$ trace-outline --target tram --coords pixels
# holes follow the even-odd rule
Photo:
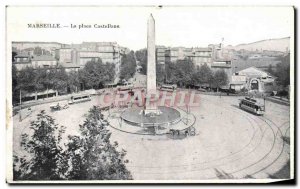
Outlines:
[[[239,107],[244,110],[251,112],[257,115],[263,115],[265,111],[265,105],[258,102],[256,99],[248,97],[245,97],[245,99],[240,99]]]
[[[125,82],[127,83],[121,84],[120,83],[117,87],[117,91],[123,91],[132,90],[134,88],[133,84],[129,83]]]
[[[160,90],[165,91],[171,91],[172,92],[176,90],[177,89],[177,85],[175,84],[163,84],[160,88]]]
[[[77,95],[71,96],[71,97],[68,102],[68,104],[73,104],[87,101],[91,101],[91,96],[88,94],[79,94],[81,95]]]

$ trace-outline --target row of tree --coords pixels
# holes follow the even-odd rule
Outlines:
[[[198,70],[191,59],[187,58],[183,60],[178,60],[175,62],[166,62],[165,65],[156,65],[157,79],[157,83],[163,83],[167,82],[176,84],[182,87],[188,87],[192,85],[200,85],[205,84],[215,88],[219,88],[221,86],[228,84],[228,77],[224,70],[219,70],[214,72],[205,64],[201,66]],[[147,69],[147,49],[143,49],[135,52],[136,57],[142,67],[142,73],[146,75]]]
[[[104,119],[100,109],[94,106],[89,112],[84,123],[80,127],[80,136],[68,136],[68,142],[64,145],[62,141],[65,130],[65,127],[57,125],[52,117],[46,115],[44,111],[37,115],[37,119],[31,123],[30,128],[33,131],[31,137],[24,133],[22,136],[21,146],[30,155],[24,156],[14,156],[13,172],[14,180],[119,180],[132,179],[131,173],[127,170],[125,164],[129,161],[125,159],[126,151],[123,150],[119,151],[117,142],[112,143],[110,140],[111,133],[107,130],[108,122]]]
[[[13,100],[14,102],[18,101],[19,92],[22,90],[22,93],[31,93],[45,91],[49,89],[55,90],[62,94],[65,93],[77,92],[77,91],[85,89],[98,89],[103,87],[106,82],[112,82],[115,77],[115,65],[107,63],[103,64],[100,58],[97,62],[88,62],[84,67],[78,71],[74,71],[66,72],[65,68],[59,67],[51,69],[45,68],[39,68],[35,69],[31,67],[27,67],[19,71],[18,72],[16,68],[13,64],[12,71],[12,80]]]
[[[190,59],[185,59],[183,60],[179,60],[175,63],[170,62],[165,64],[165,70],[161,71],[163,73],[161,74],[160,75],[159,82],[163,81],[177,84],[181,87],[186,87],[203,85],[207,85],[212,88],[217,88],[217,89],[228,84],[228,77],[225,71],[221,69],[214,72],[210,69],[210,67],[206,64],[203,65],[198,68],[194,68],[196,67]]]

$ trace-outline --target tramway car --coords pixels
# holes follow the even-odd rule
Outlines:
[[[91,100],[91,96],[88,94],[79,94],[81,95],[77,95],[71,96],[71,97],[68,102],[68,104],[73,104],[82,102],[89,101]]]
[[[258,102],[256,99],[248,97],[245,97],[245,99],[240,99],[239,107],[244,110],[251,112],[257,115],[263,115],[265,111],[265,105]]]
[[[177,85],[175,84],[165,84],[161,86],[160,89],[160,90],[167,91],[171,91],[171,92],[176,90],[177,89]]]

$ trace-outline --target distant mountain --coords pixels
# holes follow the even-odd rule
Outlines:
[[[284,38],[272,39],[263,40],[246,44],[241,44],[234,46],[233,46],[230,45],[224,48],[229,49],[239,50],[244,49],[250,51],[262,50],[277,51],[285,52],[288,49],[290,49],[290,37],[288,37]]]

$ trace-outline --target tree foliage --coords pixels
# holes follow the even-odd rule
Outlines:
[[[33,131],[32,137],[25,134],[22,135],[22,146],[30,155],[30,157],[22,157],[14,156],[14,180],[96,180],[111,180],[132,179],[131,173],[127,170],[125,164],[129,161],[125,159],[126,151],[123,150],[119,151],[117,142],[111,143],[110,138],[111,134],[107,128],[109,123],[104,119],[100,109],[94,106],[88,113],[84,122],[80,127],[80,136],[68,136],[69,141],[66,143],[64,148],[61,147],[61,142],[66,127],[58,126],[53,118],[47,115],[43,111],[37,116],[37,120],[32,122],[30,127]]]
[[[216,87],[217,89],[220,88],[220,87],[228,84],[228,77],[224,70],[218,70],[214,73],[213,80],[213,87]]]
[[[115,76],[115,72],[114,65],[108,63],[104,65],[100,59],[99,61],[95,62],[88,62],[83,69],[79,70],[78,72],[74,71],[67,73],[65,69],[61,66],[49,69],[47,68],[39,68],[27,67],[21,70],[17,71],[15,65],[12,66],[12,76],[13,102],[16,103],[19,97],[18,95],[21,89],[22,90],[22,94],[27,93],[41,92],[50,89],[56,90],[60,94],[64,94],[68,92],[77,92],[80,88],[80,84],[84,84],[84,89],[88,89],[92,88],[97,89],[102,87],[105,82],[112,82]]]
[[[44,68],[39,68],[35,69],[31,67],[27,67],[17,72],[19,73],[15,73],[16,81],[17,82],[13,83],[13,88],[20,90],[30,92],[28,93],[35,92],[44,91],[48,89],[52,89],[57,90],[60,92],[65,92],[67,85],[67,80],[68,76],[65,70],[61,67],[49,70]]]
[[[93,61],[87,62],[83,69],[82,70],[81,69],[79,74],[81,82],[83,83],[86,89],[91,89],[89,88],[97,89],[102,88],[105,83],[108,82],[112,82],[114,78],[115,74],[115,72],[114,68],[115,68],[114,64],[106,63],[108,64],[103,64],[100,58],[98,61],[96,62]]]
[[[15,87],[18,89],[21,89],[29,92],[33,92],[37,90],[38,86],[37,88],[35,81],[36,83],[36,75],[37,75],[35,70],[31,67],[27,67],[19,71],[19,73],[17,75],[17,84],[19,84]]]
[[[201,85],[205,84],[212,85],[213,83],[214,78],[214,74],[207,64],[202,65],[196,72],[195,72],[193,77],[196,84],[197,85]]]
[[[73,71],[73,70],[69,72],[68,75],[67,82],[71,93],[78,92],[80,89],[80,80],[81,82],[79,74],[77,71]]]
[[[278,78],[276,80],[277,84],[282,86],[285,87],[289,85],[290,85],[290,57],[288,54],[287,56],[281,57],[279,59],[281,62],[276,65],[275,72],[272,73]]]
[[[26,134],[22,134],[22,139],[21,146],[29,153],[33,155],[29,160],[24,157],[19,158],[15,156],[15,164],[19,162],[19,166],[14,165],[15,169],[14,172],[17,180],[56,180],[61,178],[59,170],[59,163],[63,157],[61,157],[62,149],[59,145],[61,138],[62,133],[64,133],[64,127],[59,127],[55,123],[53,118],[45,114],[45,111],[41,111],[41,113],[37,115],[37,120],[31,123],[30,127],[33,131],[33,135],[30,137]]]
[[[18,83],[17,70],[15,65],[12,65],[12,95],[13,103],[17,100],[19,95],[18,96],[19,91],[17,87],[18,85]]]
[[[63,67],[59,67],[58,69],[54,69],[50,70],[50,71],[47,75],[47,81],[52,89],[57,90],[57,91],[62,93],[63,92],[65,93],[68,86],[68,75]],[[47,90],[49,88],[48,86]]]
[[[83,125],[80,125],[81,136],[79,137],[75,136],[69,137],[70,141],[68,145],[67,156],[71,163],[73,168],[68,174],[68,178],[72,179],[103,180],[117,180],[132,179],[130,172],[126,168],[125,164],[129,161],[124,159],[126,152],[125,150],[119,151],[117,150],[118,144],[117,142],[111,143],[110,140],[111,133],[107,130],[108,122],[102,118],[104,117],[99,108],[93,107],[90,111]]]
[[[120,75],[120,79],[124,79],[128,80],[128,79],[133,77],[135,73],[136,69],[136,61],[135,56],[133,51],[129,51],[131,52],[127,54],[122,56],[121,66]]]
[[[140,67],[141,65],[142,69],[141,73],[146,75],[147,71],[147,49],[141,49],[143,50],[139,50],[135,52],[136,57],[137,61],[141,62],[140,63]]]
[[[195,67],[191,59],[185,58],[187,59],[181,60],[179,60],[175,63],[170,62],[166,63],[166,81],[172,83],[177,84],[182,87],[190,85],[194,83],[193,79],[193,75],[195,70]]]
[[[156,77],[157,83],[165,83],[166,81],[166,76],[165,65],[160,64],[156,64]]]

